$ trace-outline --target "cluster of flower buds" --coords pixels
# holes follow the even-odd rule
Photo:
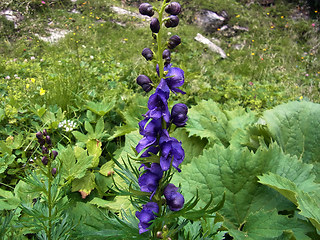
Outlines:
[[[43,156],[42,155],[41,161],[44,166],[48,165],[49,161],[51,161],[55,160],[58,154],[58,152],[54,150],[52,150],[52,142],[50,137],[46,129],[45,128],[42,132],[40,131],[36,133],[36,137],[40,145]],[[52,175],[54,176],[56,173],[57,169],[55,168],[54,167],[51,171]]]
[[[177,15],[181,12],[181,8],[180,4],[176,2],[166,3],[171,1],[169,0],[165,1],[166,6],[164,11],[170,15],[162,20],[155,17],[151,18],[150,27],[152,33],[157,34],[159,33],[162,22],[168,28],[172,28],[178,26],[179,22],[179,18]],[[162,57],[164,61],[164,65],[167,66],[171,63],[171,53],[169,49],[173,49],[181,43],[181,39],[178,35],[174,35],[168,40],[167,45],[167,49],[163,50]],[[153,87],[152,81],[144,75],[140,75],[137,79],[137,83],[142,87],[145,92],[149,92]],[[142,3],[139,8],[139,12],[143,15],[152,17],[155,12],[152,5],[148,3]],[[153,51],[149,48],[144,48],[142,52],[142,56],[148,61],[154,60],[154,55]]]
[[[177,127],[186,126],[188,109],[186,105],[181,103],[175,104],[170,111],[168,105],[168,100],[171,92],[175,94],[179,93],[184,94],[186,93],[179,88],[184,84],[184,71],[176,67],[172,67],[170,49],[173,49],[181,43],[180,37],[176,35],[172,36],[168,41],[166,47],[162,47],[160,36],[161,36],[162,25],[168,27],[175,27],[179,24],[179,19],[177,15],[181,12],[181,7],[179,3],[165,0],[160,11],[156,9],[149,3],[142,3],[139,8],[139,12],[144,15],[153,16],[156,10],[159,13],[159,19],[154,17],[151,19],[150,28],[153,34],[155,34],[158,44],[158,49],[157,54],[148,48],[144,48],[141,55],[148,61],[154,61],[157,63],[156,68],[160,81],[153,94],[149,97],[148,104],[148,111],[143,116],[146,118],[139,122],[139,127],[140,133],[143,137],[139,142],[136,149],[141,158],[147,159],[152,156],[158,155],[159,162],[151,161],[141,165],[140,169],[144,169],[138,180],[141,191],[150,193],[150,202],[142,206],[142,210],[136,212],[136,217],[140,220],[139,227],[139,232],[142,233],[148,231],[151,224],[150,221],[154,220],[163,202],[158,198],[163,196],[167,206],[172,211],[178,211],[182,209],[184,204],[184,198],[182,194],[178,192],[178,188],[172,184],[167,182],[165,186],[158,186],[166,171],[173,167],[180,173],[179,165],[183,162],[185,155],[182,145],[176,138],[170,137],[169,133],[172,123]],[[148,76],[144,75],[139,75],[136,81],[142,87],[145,92],[151,91],[154,85]],[[170,16],[162,18],[162,13],[165,11]]]

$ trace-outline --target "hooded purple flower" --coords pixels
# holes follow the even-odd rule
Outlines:
[[[142,164],[140,168],[143,167],[146,171],[138,178],[138,182],[140,187],[140,190],[144,192],[153,192],[150,198],[151,200],[156,191],[158,187],[159,181],[162,177],[163,176],[163,172],[159,164],[157,163],[152,163],[150,168],[149,169],[146,165]]]
[[[143,157],[149,157],[150,155],[149,153],[157,154],[159,150],[159,148],[151,145],[155,144],[158,136],[161,130],[161,119],[152,119],[150,122],[150,118],[145,118],[145,119],[139,122],[139,124],[140,134],[144,136],[139,142],[137,146],[136,147],[137,152],[139,152],[139,153],[144,149],[148,147],[150,147],[140,156]]]
[[[170,90],[175,93],[178,92],[185,94],[185,92],[177,88],[178,87],[182,86],[184,83],[184,72],[182,69],[174,67],[172,67],[168,69],[167,78],[165,79]]]
[[[184,150],[181,145],[181,142],[174,138],[169,136],[167,129],[163,129],[162,134],[159,141],[161,152],[160,161],[160,165],[163,171],[167,171],[170,167],[172,161],[172,166],[176,168],[180,173],[181,170],[177,167],[183,162],[185,155]]]
[[[174,123],[177,127],[181,127],[186,125],[186,121],[188,120],[187,114],[188,112],[188,108],[185,104],[179,103],[174,105],[171,111],[171,119],[172,123]]]
[[[178,192],[178,187],[177,187],[173,184],[169,183],[165,189],[164,188],[164,193],[163,193],[166,199],[167,205],[168,205],[170,210],[173,211],[177,211],[181,210],[184,204],[184,198],[182,194]]]
[[[148,229],[147,229],[152,223],[149,222],[153,220],[157,217],[156,216],[154,213],[158,213],[159,212],[159,208],[157,203],[153,202],[148,202],[148,203],[142,206],[143,207],[141,211],[139,212],[138,210],[135,214],[136,216],[140,221],[138,227],[139,225],[139,235],[150,230]]]
[[[155,93],[151,95],[148,101],[148,107],[149,111],[144,115],[147,117],[155,119],[161,119],[162,116],[167,123],[170,121],[170,113],[168,109],[168,105],[167,100],[169,97],[169,89],[166,83],[166,81],[162,80],[161,79],[160,83],[157,88]]]

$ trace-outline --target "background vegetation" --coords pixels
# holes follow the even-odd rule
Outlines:
[[[79,170],[73,173],[63,172],[60,180],[72,185],[66,192],[69,201],[73,203],[70,214],[75,224],[80,221],[80,217],[93,212],[106,218],[109,209],[118,213],[120,208],[130,209],[130,202],[121,196],[112,195],[110,189],[113,185],[114,165],[113,159],[121,159],[139,139],[139,135],[135,134],[141,114],[145,113],[147,96],[134,81],[139,74],[155,76],[154,66],[144,61],[140,51],[145,47],[152,47],[152,43],[148,23],[140,18],[116,14],[110,7],[117,5],[138,14],[137,7],[141,1],[121,0],[70,1],[66,0],[22,0],[14,1],[6,0],[0,2],[0,11],[11,9],[18,18],[15,23],[0,15],[0,197],[0,208],[7,239],[11,236],[21,236],[21,239],[34,238],[38,228],[30,228],[25,224],[30,216],[22,213],[17,206],[23,201],[31,203],[39,194],[20,180],[36,170],[40,150],[36,142],[35,133],[45,128],[49,130],[55,147],[61,156],[72,156],[69,165],[74,167],[79,163]],[[269,109],[292,100],[320,103],[320,12],[318,1],[293,1],[277,0],[272,6],[261,6],[258,1],[237,0],[196,1],[182,0],[183,13],[175,33],[181,36],[183,42],[173,53],[174,64],[185,71],[186,79],[183,89],[188,93],[178,100],[192,107],[203,101],[215,101],[222,110],[234,110],[240,106],[248,112],[252,110],[259,116]],[[208,9],[216,12],[227,11],[229,18],[228,24],[246,27],[250,30],[231,36],[218,29],[211,33],[207,33],[195,24],[195,13],[201,9]],[[226,52],[228,58],[222,59],[193,38],[199,32],[209,38],[219,39],[221,48]],[[55,43],[45,42],[42,37],[50,37],[50,29],[65,31],[66,35]],[[200,145],[198,154],[213,142],[196,134],[192,137],[198,140]],[[115,175],[114,180],[121,185],[122,181]],[[82,227],[69,226],[79,232]],[[99,224],[99,220],[89,219],[93,222]],[[104,211],[97,211],[96,205]],[[155,6],[158,1],[151,1]],[[188,136],[184,131],[181,136]]]

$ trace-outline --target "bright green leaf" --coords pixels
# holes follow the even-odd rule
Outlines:
[[[75,179],[72,183],[72,191],[79,191],[84,193],[83,197],[84,196],[89,195],[96,185],[95,182],[95,174],[89,171],[87,171],[84,177],[83,177],[79,179]]]

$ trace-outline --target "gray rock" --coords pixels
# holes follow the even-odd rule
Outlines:
[[[195,24],[197,25],[207,32],[211,33],[216,31],[219,27],[220,28],[227,23],[229,19],[226,11],[222,11],[220,15],[215,12],[208,10],[201,10],[200,12],[196,13],[195,18]]]
[[[218,46],[212,42],[208,39],[203,36],[202,36],[199,32],[195,38],[195,40],[203,44],[207,45],[210,50],[217,53],[222,57],[220,58],[225,58],[227,57],[224,51]]]
[[[4,16],[7,20],[12,22],[14,23],[14,27],[16,28],[18,27],[18,23],[24,19],[24,18],[21,12],[10,10],[12,9],[8,9],[6,10],[2,10],[0,13],[0,15]]]

